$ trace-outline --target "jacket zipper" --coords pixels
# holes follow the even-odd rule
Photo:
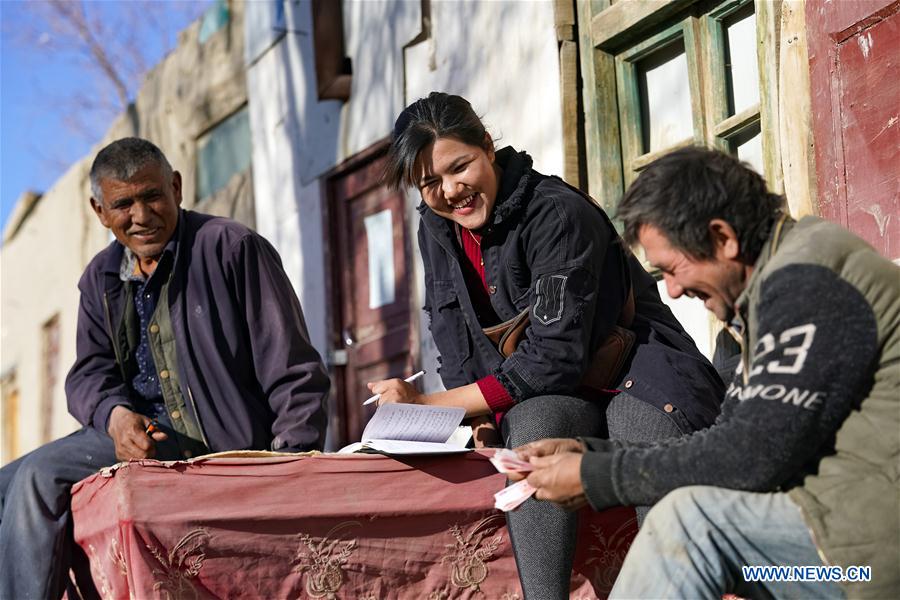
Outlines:
[[[116,333],[113,326],[110,308],[108,298],[108,292],[104,290],[103,297],[104,312],[110,340],[117,364],[122,375],[123,381],[127,381],[123,362],[118,344],[116,338]]]

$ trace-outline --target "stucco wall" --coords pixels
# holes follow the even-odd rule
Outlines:
[[[77,282],[88,261],[111,240],[90,208],[89,167],[97,151],[114,139],[137,134],[156,143],[183,177],[184,207],[196,206],[197,137],[247,103],[245,70],[243,60],[243,2],[233,2],[229,22],[202,44],[198,40],[199,20],[180,33],[178,47],[164,58],[147,76],[135,100],[133,112],[121,115],[87,156],[73,166],[45,193],[13,239],[5,241],[0,256],[2,310],[0,358],[0,375],[15,368],[19,399],[19,455],[42,443],[43,417],[39,412],[43,375],[41,327],[55,314],[59,314],[60,339],[58,375],[53,395],[51,438],[57,438],[79,427],[68,413],[63,385],[65,376],[74,361],[78,299]],[[206,212],[234,217],[252,226],[255,218],[250,170],[233,176],[227,186],[196,207]],[[16,457],[2,456],[4,463]]]
[[[28,219],[14,237],[4,243],[0,257],[2,285],[0,289],[0,338],[2,373],[15,369],[19,398],[19,455],[44,442],[41,435],[46,415],[40,414],[43,374],[42,327],[49,319],[58,314],[60,339],[56,386],[53,392],[51,435],[55,438],[74,430],[78,423],[67,413],[63,382],[75,356],[75,329],[79,296],[77,282],[87,261],[108,242],[108,238],[90,208],[87,178],[90,164],[86,160],[73,165],[38,202]],[[2,456],[4,464],[16,456]]]
[[[318,102],[316,92],[310,3],[288,3],[284,5],[286,34],[256,56],[249,56],[247,77],[252,141],[257,230],[277,248],[304,309],[311,338],[316,348],[324,353],[327,340],[322,196],[318,175],[333,166],[337,158],[337,137],[341,106],[338,101]],[[257,27],[248,27],[248,37],[257,32],[267,36],[269,8],[261,3],[248,5],[248,18],[264,22]]]

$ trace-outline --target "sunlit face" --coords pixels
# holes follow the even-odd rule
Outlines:
[[[701,299],[707,309],[715,314],[721,321],[730,322],[735,312],[735,302],[743,290],[752,269],[738,260],[736,240],[717,241],[715,245],[716,250],[714,258],[702,260],[694,259],[677,249],[673,248],[666,236],[657,228],[651,225],[642,225],[638,232],[638,239],[646,254],[646,258],[652,266],[661,269],[668,293],[673,298],[678,298],[684,295]]]
[[[117,240],[141,259],[159,258],[175,231],[178,219],[178,208],[182,202],[180,173],[175,172],[169,178],[161,165],[151,163],[142,168],[126,181],[105,178],[100,180],[102,202],[91,199],[92,206],[102,224],[111,230]]]
[[[454,138],[438,138],[435,142],[427,146],[420,152],[416,162],[417,184],[423,199],[432,211],[468,229],[479,229],[487,223],[495,204],[498,189],[499,171],[494,161],[495,157],[490,138],[486,138],[488,150],[478,146],[469,145]]]

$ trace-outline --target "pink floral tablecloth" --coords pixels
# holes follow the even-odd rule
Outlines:
[[[327,598],[366,599],[399,598],[432,599],[467,598],[522,599],[504,515],[493,508],[493,495],[506,484],[487,460],[490,450],[452,456],[395,458],[377,455],[284,455],[257,453],[254,457],[221,455],[184,462],[137,461],[109,468],[76,484],[72,498],[75,538],[90,560],[91,576],[101,598]],[[575,598],[606,597],[637,528],[633,510],[622,508],[599,513],[583,510],[571,597]]]

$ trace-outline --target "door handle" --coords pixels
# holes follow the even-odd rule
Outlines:
[[[350,329],[345,327],[342,332],[342,336],[345,347],[350,348],[355,344],[355,340]]]

